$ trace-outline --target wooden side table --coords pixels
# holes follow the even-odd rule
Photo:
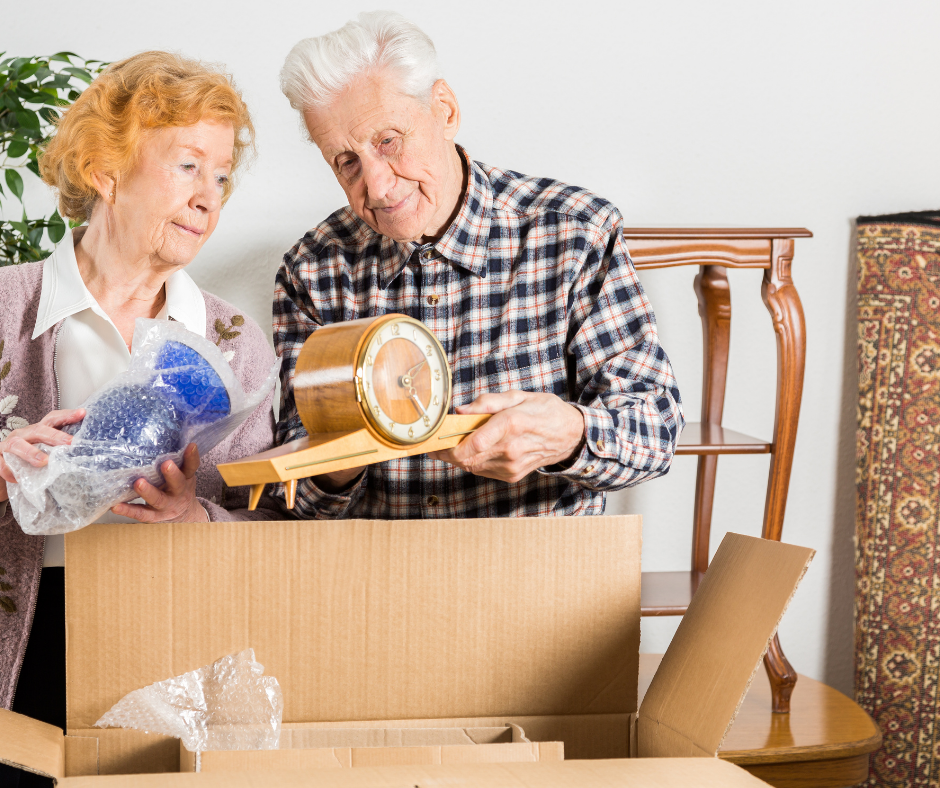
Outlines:
[[[687,228],[661,229],[626,228],[623,234],[637,270],[693,265],[700,266],[694,282],[703,329],[704,354],[701,423],[688,423],[679,441],[677,455],[698,455],[694,513],[691,571],[643,573],[641,611],[644,616],[683,615],[708,565],[709,543],[718,457],[724,454],[771,454],[762,531],[762,537],[779,541],[781,537],[801,399],[805,360],[805,325],[801,303],[790,275],[795,239],[813,237],[808,230],[799,228],[709,229]],[[769,442],[727,430],[722,424],[731,328],[731,306],[727,268],[764,268],[761,295],[772,319],[777,345],[777,376],[774,432]],[[772,687],[773,711],[786,714],[797,676],[775,637],[764,663]]]
[[[881,746],[881,733],[869,715],[848,697],[826,685],[801,675],[799,687],[792,697],[790,714],[782,715],[773,713],[770,683],[758,674],[752,684],[735,720],[717,756],[741,766],[771,785],[781,788],[840,788],[864,781],[868,777],[869,755]],[[643,698],[661,659],[661,655],[640,654],[639,698]]]

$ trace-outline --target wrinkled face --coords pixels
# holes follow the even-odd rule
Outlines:
[[[222,203],[222,190],[231,172],[234,132],[232,125],[202,121],[187,127],[167,127],[151,130],[145,134],[136,167],[119,181],[115,189],[113,216],[120,242],[130,255],[151,257],[171,265],[186,265],[193,259],[216,227]]]
[[[308,109],[304,114],[307,129],[344,190],[353,211],[377,232],[400,242],[435,236],[447,227],[462,190],[462,168],[453,141],[459,126],[459,110],[453,93],[442,79],[435,84],[429,104],[399,92],[388,78],[379,74],[360,77],[327,108]]]

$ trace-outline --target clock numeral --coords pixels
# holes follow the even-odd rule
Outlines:
[[[426,355],[431,357],[432,353],[432,346],[427,344],[426,349]]]
[[[380,415],[380,409],[378,405],[377,404],[372,406],[374,415],[377,417]]]
[[[440,381],[441,377],[441,373],[440,369],[435,369],[434,372],[434,377],[435,381]]]
[[[375,336],[375,343],[378,347],[382,345],[382,338],[381,334]]]
[[[366,366],[372,366],[373,364],[372,356],[371,355],[367,355],[366,360]]]
[[[413,338],[416,343],[419,341],[419,337],[417,329],[413,330]]]
[[[394,430],[395,426],[396,426],[394,422],[389,422],[389,430],[392,431]]]
[[[368,392],[370,388],[370,383],[367,381],[363,381],[363,384],[366,392],[367,391]]]
[[[432,404],[436,406],[440,404],[439,396],[435,395],[432,400]]]
[[[431,424],[429,416],[425,415],[423,418],[424,426],[429,428]]]
[[[400,331],[400,325],[396,323],[391,328],[392,334],[395,335],[399,335]]]
[[[413,428],[409,428],[408,435],[409,438],[413,438],[414,436],[414,432]]]

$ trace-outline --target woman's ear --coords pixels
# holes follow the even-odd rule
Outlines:
[[[91,178],[93,184],[101,199],[108,204],[114,204],[114,200],[116,188],[116,180],[109,175],[97,171],[92,173]]]
[[[442,120],[445,139],[452,142],[457,134],[460,124],[460,108],[455,94],[445,80],[439,78],[432,87],[431,96],[432,109],[439,112]]]

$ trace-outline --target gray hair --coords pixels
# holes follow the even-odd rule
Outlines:
[[[316,37],[304,39],[295,45],[287,57],[280,75],[281,88],[293,108],[301,112],[310,108],[327,106],[353,81],[362,73],[389,69],[404,94],[429,102],[432,87],[441,76],[433,42],[425,33],[398,13],[390,11],[374,11],[360,14],[357,20],[349,22],[338,30]]]

